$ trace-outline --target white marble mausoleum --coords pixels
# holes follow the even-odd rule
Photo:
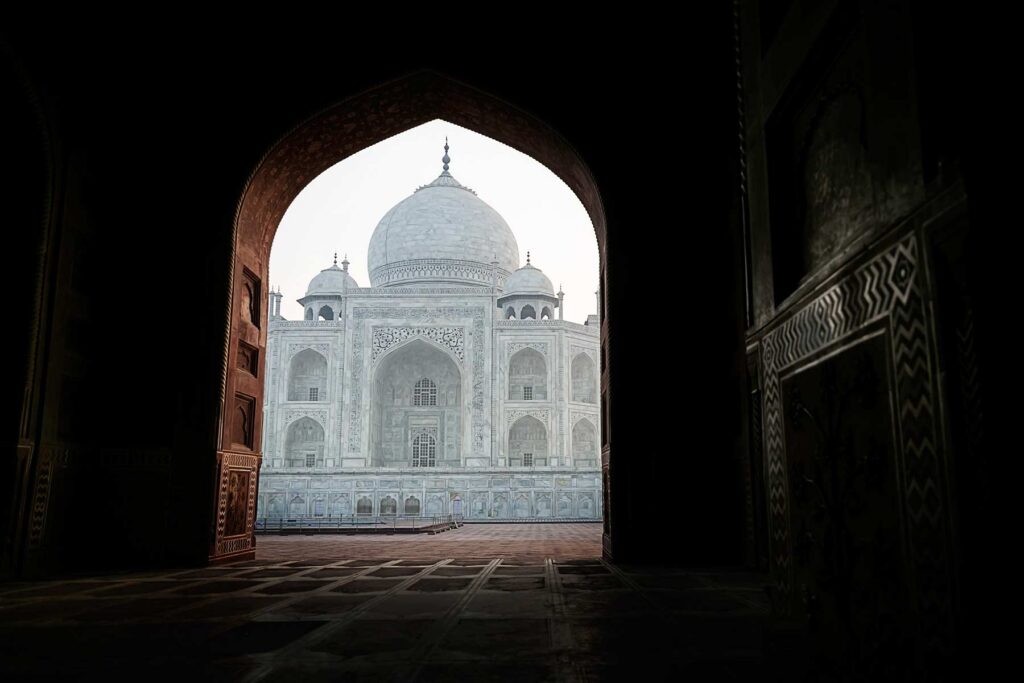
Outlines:
[[[548,276],[527,258],[523,265],[515,236],[503,217],[450,174],[447,143],[442,174],[387,211],[375,229],[368,251],[370,286],[363,287],[349,274],[347,258],[316,273],[301,300],[304,320],[285,320],[280,314],[282,293],[271,292],[264,421],[264,456],[260,477],[258,516],[262,518],[407,514],[461,514],[470,520],[529,518],[572,519],[601,518],[598,316],[591,314],[583,324],[562,320],[563,291],[555,292]],[[546,258],[570,259],[570,254],[545,254]]]

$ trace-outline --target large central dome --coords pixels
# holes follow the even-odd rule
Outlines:
[[[368,255],[371,285],[375,287],[404,286],[491,286],[494,278],[492,262],[497,261],[499,286],[519,264],[518,246],[512,231],[500,214],[453,178],[448,171],[447,143],[443,172],[435,181],[420,188],[385,214],[377,226],[370,241]]]

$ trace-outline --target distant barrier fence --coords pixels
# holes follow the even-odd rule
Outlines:
[[[601,518],[583,517],[470,518],[460,514],[430,515],[358,515],[275,517],[259,517],[255,523],[255,532],[260,533],[317,533],[344,532],[371,533],[375,531],[394,533],[446,528],[456,528],[465,524],[538,524],[583,523],[602,524]]]
[[[467,517],[461,522],[465,524],[547,524],[584,523],[603,524],[602,518],[586,517],[524,517],[502,518],[490,518],[486,517],[472,518]]]
[[[375,531],[388,532],[411,531],[446,528],[455,528],[463,523],[462,515],[449,514],[424,516],[420,515],[356,515],[278,517],[258,517],[255,522],[255,531],[259,533],[320,532],[343,531]]]

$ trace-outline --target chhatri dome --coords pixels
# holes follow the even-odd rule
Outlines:
[[[368,248],[368,264],[372,287],[407,286],[493,286],[495,262],[500,285],[519,265],[518,244],[509,226],[499,213],[456,180],[449,172],[449,147],[446,140],[442,174],[431,183],[421,187],[386,213],[374,231]]]
[[[506,281],[504,289],[505,295],[517,294],[522,295],[538,295],[555,296],[552,282],[542,271],[531,264],[528,251],[527,264],[515,271]]]
[[[345,258],[342,262],[342,268],[338,268],[337,254],[335,254],[333,265],[321,271],[311,280],[307,289],[306,296],[310,296],[330,294],[341,294],[349,289],[354,289],[359,287],[356,281],[348,272],[349,261]]]

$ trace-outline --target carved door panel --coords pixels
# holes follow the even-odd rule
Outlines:
[[[236,262],[221,413],[220,442],[217,453],[217,484],[213,530],[209,555],[211,562],[253,558],[255,554],[254,528],[262,427],[263,381],[263,359],[266,347],[266,308],[263,304],[262,279],[238,257]]]

